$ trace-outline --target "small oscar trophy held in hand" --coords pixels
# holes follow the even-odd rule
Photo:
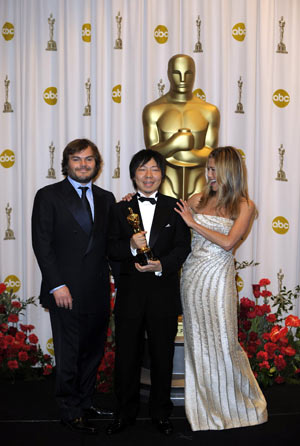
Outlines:
[[[142,248],[137,250],[137,254],[136,258],[137,262],[138,263],[142,266],[144,266],[148,264],[148,260],[157,260],[154,256],[152,252],[150,246],[149,248],[146,243],[146,245]],[[129,207],[128,209],[130,213],[127,217],[128,222],[133,228],[134,233],[138,233],[142,231],[140,224],[139,215],[134,213],[133,212],[132,208]]]

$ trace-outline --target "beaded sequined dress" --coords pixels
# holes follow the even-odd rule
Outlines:
[[[266,401],[251,370],[248,358],[238,342],[237,331],[237,294],[236,290],[234,261],[232,253],[209,241],[193,230],[192,251],[184,264],[181,285],[181,290],[184,318],[185,374],[185,403],[186,415],[193,430],[218,430],[259,424],[267,421]],[[223,217],[199,214],[195,214],[194,218],[196,222],[210,229],[224,234],[228,234],[233,224],[232,220]]]

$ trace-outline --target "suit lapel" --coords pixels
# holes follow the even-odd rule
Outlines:
[[[74,218],[81,227],[84,232],[84,221],[82,218],[82,208],[81,201],[79,196],[72,185],[71,184],[66,178],[62,183],[62,193],[64,201],[67,207],[73,216]]]
[[[164,227],[167,221],[169,213],[170,213],[170,206],[169,208],[167,202],[165,199],[164,195],[163,195],[159,193],[158,196],[156,207],[155,211],[151,228],[151,230],[149,242],[149,245],[152,249],[156,242],[162,227]]]

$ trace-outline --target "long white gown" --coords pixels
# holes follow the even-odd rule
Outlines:
[[[181,291],[184,317],[185,371],[185,404],[186,414],[193,431],[202,430],[219,430],[259,424],[267,421],[266,400],[252,372],[247,356],[238,342],[237,315],[237,294],[236,290],[234,261],[232,253],[209,241],[193,230],[192,250],[183,267]],[[196,222],[206,227],[224,234],[228,234],[233,224],[232,220],[223,217],[199,214],[195,214],[194,218]]]

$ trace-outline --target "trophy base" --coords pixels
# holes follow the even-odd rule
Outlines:
[[[9,102],[5,102],[4,105],[3,113],[8,113],[13,112],[13,110],[11,104]]]
[[[114,169],[114,175],[112,177],[113,179],[117,179],[120,178],[120,168],[118,167]]]
[[[277,49],[276,53],[278,53],[287,54],[288,52],[286,50],[286,45],[284,43],[280,43],[277,45]]]
[[[86,105],[84,111],[83,116],[91,116],[91,105]]]
[[[116,38],[114,49],[122,49],[122,41],[119,37],[117,40]]]
[[[56,179],[55,170],[53,168],[49,168],[48,171],[48,176],[47,174],[46,178],[55,179]]]
[[[15,238],[13,230],[9,229],[8,228],[5,232],[5,235],[4,240],[15,240]]]
[[[46,50],[49,51],[57,51],[57,46],[55,41],[51,40],[49,41],[48,41]]]
[[[242,103],[238,103],[237,106],[235,113],[241,113],[243,114],[244,112]]]
[[[156,260],[150,248],[147,248],[149,249],[144,251],[142,250],[138,250],[137,253],[136,260],[141,266],[145,266],[147,265],[149,260]]]
[[[195,45],[195,48],[193,52],[195,53],[199,53],[203,52],[202,46],[201,42],[197,42]]]
[[[288,181],[286,177],[286,176],[285,172],[281,170],[282,171],[278,171],[277,174],[277,178],[276,176],[275,180],[280,181]]]

